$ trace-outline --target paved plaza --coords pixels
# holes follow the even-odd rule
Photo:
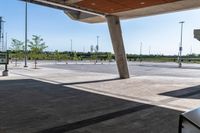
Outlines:
[[[66,64],[62,62],[57,64],[48,62],[46,63],[39,63],[38,69],[33,69],[33,64],[29,63],[29,68],[23,68],[21,63],[15,68],[13,63],[9,65],[10,70],[8,77],[0,77],[0,133],[132,133],[178,133],[178,125],[179,115],[184,112],[200,106],[200,65],[196,64],[184,64],[182,69],[178,68],[176,63],[129,63],[129,67],[131,78],[122,80],[118,79],[117,68],[114,63],[93,64],[85,63],[72,63]]]

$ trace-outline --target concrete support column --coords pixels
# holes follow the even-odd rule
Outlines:
[[[121,27],[119,17],[115,16],[106,16],[107,21],[110,33],[111,38],[114,51],[115,55],[115,57],[117,65],[120,78],[125,79],[130,77],[129,74],[128,66],[127,61],[124,45],[123,40]]]

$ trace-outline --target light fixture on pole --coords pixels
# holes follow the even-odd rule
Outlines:
[[[183,67],[182,66],[182,52],[183,48],[182,47],[183,33],[183,24],[186,22],[182,21],[178,23],[182,24],[181,25],[181,36],[180,41],[179,52],[179,56],[178,58],[179,68]]]
[[[26,0],[25,5],[25,45],[24,50],[25,54],[24,52],[25,56],[24,59],[25,63],[24,61],[25,64],[24,67],[28,67],[27,64],[27,53],[28,55],[27,48],[27,40],[28,42],[27,37],[27,14],[28,16],[27,11],[27,7],[28,5]]]

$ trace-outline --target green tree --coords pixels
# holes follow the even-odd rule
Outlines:
[[[55,50],[54,54],[54,58],[58,63],[60,61],[62,57],[61,56],[61,55],[58,50]],[[55,61],[55,63],[56,63],[56,62]]]
[[[68,61],[70,57],[69,58],[68,52],[65,56],[64,54],[64,60],[66,60],[66,64],[68,64]]]
[[[24,42],[21,41],[16,39],[12,39],[11,42],[11,47],[10,48],[14,53],[13,57],[15,58],[15,66],[17,66],[17,63],[18,59],[22,58],[23,54],[24,46]]]
[[[40,55],[43,51],[45,49],[48,47],[40,36],[34,35],[32,37],[32,41],[29,41],[29,43],[28,47],[30,48],[31,52],[31,57],[34,59],[35,69],[37,68],[37,60],[38,60]]]
[[[112,53],[107,53],[107,59],[110,63],[112,60]]]
[[[73,52],[73,60],[77,62],[76,63],[77,65],[78,57],[76,52]]]

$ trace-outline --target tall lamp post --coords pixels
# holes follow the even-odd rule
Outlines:
[[[6,53],[6,47],[4,41],[4,22],[2,17],[0,17],[0,51],[2,55],[3,53],[1,52],[4,52],[4,57],[2,59],[4,60],[0,62],[3,64],[5,64],[5,69],[2,73],[2,76],[8,76],[8,67],[7,66],[9,61],[8,56],[8,50]],[[6,41],[7,39],[7,33],[6,35]],[[7,44],[7,41],[6,42]]]
[[[183,67],[182,66],[182,48],[183,50],[182,46],[183,32],[183,24],[186,22],[182,21],[178,23],[182,24],[181,25],[181,36],[180,40],[179,53],[178,64],[179,62],[179,68]]]
[[[25,3],[25,45],[24,49],[25,55],[24,59],[25,63],[24,67],[28,67],[27,64],[27,53],[28,55],[27,48],[27,40],[28,42],[27,37],[27,0]]]
[[[4,51],[4,24],[5,22],[1,16],[0,18],[0,51]]]
[[[140,46],[140,62],[142,62],[142,45],[143,45],[141,41]]]
[[[97,44],[96,49],[98,53],[99,50],[99,36],[97,36]]]
[[[71,46],[71,54],[73,51],[73,42],[71,38],[70,42]]]
[[[3,27],[3,20],[1,16],[0,19],[0,47],[2,46],[3,34],[3,29],[2,31]],[[1,48],[0,49],[1,52]]]

